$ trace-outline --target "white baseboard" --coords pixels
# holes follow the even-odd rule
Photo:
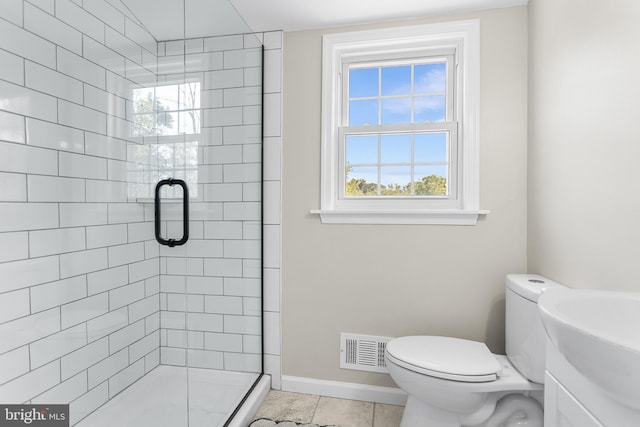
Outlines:
[[[334,381],[283,375],[282,378],[282,390],[287,391],[356,400],[405,406],[407,398],[407,393],[398,388],[366,385],[360,384]]]

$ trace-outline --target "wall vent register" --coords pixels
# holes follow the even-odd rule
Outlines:
[[[344,333],[340,334],[340,368],[383,373],[388,372],[384,356],[387,343],[394,338],[386,337]]]

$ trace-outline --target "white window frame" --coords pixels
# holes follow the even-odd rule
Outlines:
[[[321,209],[311,212],[320,215],[322,223],[375,224],[432,224],[475,225],[479,216],[488,212],[479,210],[479,82],[480,65],[479,20],[462,21],[323,35],[321,191]],[[392,60],[398,58],[431,56],[454,51],[456,61],[454,107],[458,126],[448,128],[457,138],[455,165],[450,165],[455,174],[453,178],[454,192],[453,197],[388,197],[364,198],[344,197],[344,172],[345,168],[343,131],[345,90],[342,83],[345,67],[350,63],[375,60]],[[402,128],[416,130],[443,129],[443,123],[421,125],[404,125]]]

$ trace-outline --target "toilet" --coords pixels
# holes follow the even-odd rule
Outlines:
[[[386,344],[385,361],[391,376],[398,386],[409,395],[400,427],[448,427],[475,426],[490,427],[543,427],[543,414],[541,405],[545,366],[545,335],[542,323],[538,315],[537,300],[546,288],[564,286],[541,276],[529,274],[511,274],[506,277],[506,295],[505,332],[506,356],[493,354],[484,343],[457,338],[436,336],[410,336],[393,339]]]

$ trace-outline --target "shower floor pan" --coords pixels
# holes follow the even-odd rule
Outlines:
[[[253,373],[246,373],[168,366],[159,366],[75,425],[77,427],[210,427],[223,426],[229,416],[243,400],[247,392],[260,375]],[[246,425],[244,419],[253,416],[269,387],[269,376],[263,376],[249,397],[243,403],[229,426]]]

